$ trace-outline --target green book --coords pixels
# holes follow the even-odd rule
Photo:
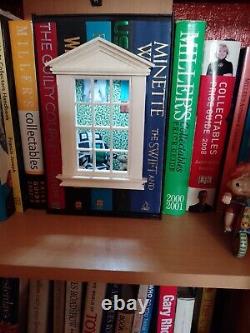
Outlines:
[[[169,125],[167,133],[167,137],[164,188],[163,192],[162,209],[162,214],[179,215],[183,215],[185,211],[191,160],[198,95],[201,70],[201,66],[203,58],[203,51],[206,23],[203,21],[190,21],[177,21],[176,24],[174,47],[172,80],[171,91],[169,119]]]

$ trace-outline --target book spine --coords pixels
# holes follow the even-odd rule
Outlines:
[[[111,22],[109,21],[102,21],[96,20],[94,21],[86,21],[86,33],[87,41],[88,41],[99,36],[109,41],[111,41]]]
[[[53,333],[64,333],[65,309],[65,304],[66,286],[66,282],[64,281],[54,280],[53,283]]]
[[[80,333],[80,327],[81,311],[82,289],[82,282],[67,281],[66,286],[66,291],[65,312],[65,324],[64,333]]]
[[[195,299],[191,297],[178,297],[177,299],[176,312],[174,326],[174,332],[186,333],[190,333],[191,331],[194,307]]]
[[[144,20],[137,19],[133,21],[131,31],[131,39],[132,49],[130,50],[139,56],[151,62],[155,65],[151,70],[150,74],[147,78],[146,94],[145,113],[144,144],[143,171],[143,175],[147,180],[143,191],[131,191],[131,211],[138,213],[160,214],[162,190],[163,166],[165,135],[165,129],[167,110],[168,98],[171,43],[172,25],[170,16],[163,18],[159,18]]]
[[[26,278],[20,278],[19,281],[19,291],[18,310],[18,314],[19,332],[17,333],[27,333],[27,327],[28,311],[28,307],[29,287],[29,280]]]
[[[86,41],[86,33],[85,28],[84,19],[82,16],[70,17],[64,16],[60,16],[62,17],[54,17],[53,21],[56,23],[57,32],[58,48],[58,55],[61,55],[77,47],[82,44]]]
[[[141,328],[140,333],[148,333],[149,331],[152,317],[156,294],[156,287],[153,285],[149,285],[148,289],[147,294],[148,303],[144,314],[143,315],[142,325]]]
[[[4,125],[4,119],[3,110],[1,102],[1,95],[0,98],[0,166],[1,164],[0,173],[0,221],[6,220],[10,216],[14,213],[15,209],[13,193],[13,188],[11,183],[10,174],[11,170],[10,165],[10,156],[8,152],[7,141]]]
[[[216,289],[214,288],[203,288],[201,302],[198,320],[197,331],[197,332],[202,333],[209,333],[212,320],[213,311],[215,302],[216,293]]]
[[[101,332],[109,333],[113,333],[115,328],[116,318],[116,311],[112,308],[109,310],[103,311],[101,328]],[[114,296],[117,295],[118,297],[120,289],[120,285],[116,284],[108,284],[107,287],[105,297],[105,299],[108,299],[112,301],[112,305],[114,301]]]
[[[158,307],[157,328],[157,333],[162,333],[166,332],[171,333],[174,331],[174,325],[175,313],[177,294],[177,287],[160,286],[159,295]]]
[[[46,333],[48,325],[48,315],[49,293],[49,280],[30,280],[29,304],[28,315],[28,333]]]
[[[84,18],[83,16],[78,16],[74,17],[70,16],[63,16],[59,17],[55,17],[56,27],[57,31],[58,51],[58,55],[61,55],[77,47],[82,44],[86,41],[86,30]],[[90,193],[89,189],[83,188],[64,187],[63,190],[65,194],[65,208],[67,212],[73,213],[77,212],[77,215],[80,211],[82,215],[83,214],[87,213],[89,209]]]
[[[19,297],[19,278],[1,278],[0,283],[1,287],[0,288],[1,293],[0,296],[0,332],[8,333],[10,332],[15,333],[19,333],[18,311]]]
[[[162,209],[162,214],[179,215],[183,215],[186,209],[186,201],[192,150],[199,84],[201,71],[205,30],[206,23],[202,21],[177,21],[175,34],[172,78],[169,123],[167,137],[166,157]]]
[[[91,198],[91,210],[96,211],[113,211],[113,193],[112,189],[99,189],[91,188],[90,192]],[[88,41],[99,36],[111,42],[111,22],[107,20],[102,21],[98,20],[91,21],[87,20],[85,23],[86,33],[86,40]]]
[[[0,94],[4,118],[4,124],[6,136],[7,147],[10,160],[10,166],[11,180],[13,188],[13,193],[16,212],[23,212],[25,207],[24,182],[25,181],[22,151],[20,144],[20,130],[19,126],[16,101],[13,70],[12,65],[12,59],[10,45],[8,25],[8,21],[1,17],[0,18],[0,80],[1,84],[0,89]]]
[[[56,24],[52,22],[44,22],[42,23],[35,23],[34,27],[36,50],[36,56],[38,79],[38,83],[40,99],[40,109],[42,124],[43,139],[46,170],[47,198],[47,205],[49,209],[64,209],[65,205],[64,190],[60,185],[60,183],[56,176],[61,173],[62,163],[61,155],[60,136],[59,126],[58,105],[56,78],[45,65],[46,62],[54,58],[58,55],[57,48]]]
[[[115,333],[131,333],[133,322],[134,317],[134,313],[133,312],[125,311],[119,311],[117,315],[116,326]]]
[[[218,197],[217,208],[218,210],[222,209],[222,205],[221,200],[223,193],[226,192],[227,187],[227,183],[229,179],[231,174],[234,170],[236,168],[241,140],[243,130],[248,107],[250,91],[250,47],[247,47],[246,50],[242,72],[237,97],[231,128],[230,135],[226,152],[226,156],[224,162],[224,167],[222,175]]]
[[[242,138],[239,153],[238,159],[238,163],[245,162],[250,162],[250,101],[249,101],[247,113],[245,120],[245,124],[242,136]]]
[[[90,282],[87,285],[87,289],[85,303],[85,307],[83,323],[82,333],[98,333],[100,332],[102,317],[102,309],[101,304],[103,299],[104,299],[106,288],[106,284],[102,283]]]
[[[204,54],[198,101],[196,125],[194,139],[192,159],[190,171],[188,192],[187,197],[187,210],[201,212],[210,211],[214,204],[215,194],[218,185],[228,126],[228,118],[230,110],[235,81],[236,71],[238,64],[240,48],[240,42],[217,40],[209,40],[205,42]],[[207,203],[201,204],[196,204],[200,191],[206,191],[207,195]],[[225,50],[225,55],[227,52],[226,60],[218,60],[215,55],[223,50]],[[232,73],[222,74],[222,66],[229,65],[233,69]]]
[[[29,206],[33,207],[42,208],[46,206],[46,197],[44,173],[43,157],[41,135],[37,87],[34,51],[33,31],[32,22],[25,20],[16,20],[14,21],[9,21],[10,37],[13,60],[13,64],[17,101],[19,119],[21,134],[25,170],[27,177]]]
[[[143,314],[137,309],[134,314],[134,316],[132,328],[131,333],[140,333],[141,331],[143,316]],[[139,288],[137,299],[140,299],[144,305],[147,298],[147,294],[149,286],[147,285],[140,285]]]

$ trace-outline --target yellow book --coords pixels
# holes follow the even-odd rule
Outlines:
[[[18,122],[15,117],[16,107],[12,73],[11,54],[8,39],[9,34],[8,29],[8,18],[4,16],[0,15],[0,95],[2,104],[4,124],[8,151],[10,158],[10,171],[13,190],[13,194],[15,203],[15,208],[17,212],[23,212],[24,209],[23,200],[24,202],[21,185],[23,181],[21,174],[22,162],[21,157],[17,155],[19,148],[16,144],[18,144]]]
[[[10,36],[16,92],[19,120],[21,133],[25,172],[26,172],[28,181],[28,193],[30,204],[34,204],[41,205],[45,204],[45,198],[46,198],[44,182],[44,168],[42,148],[41,132],[39,112],[38,94],[34,51],[33,28],[32,22],[28,20],[20,20],[16,21],[9,21]],[[41,186],[37,185],[38,182]]]

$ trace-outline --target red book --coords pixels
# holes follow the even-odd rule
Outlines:
[[[239,86],[235,107],[231,130],[228,144],[225,159],[223,172],[219,191],[218,200],[218,210],[222,209],[221,199],[224,193],[227,190],[226,185],[229,179],[231,174],[236,168],[241,140],[248,108],[248,106],[250,95],[250,47],[246,47],[245,53]]]
[[[167,286],[160,286],[159,295],[158,309],[157,324],[157,333],[167,333],[165,332],[172,333],[174,330],[174,325],[175,313],[177,297],[177,287]]]
[[[62,168],[61,148],[59,126],[58,103],[56,79],[55,75],[50,72],[49,67],[45,67],[45,63],[58,56],[57,43],[56,23],[51,22],[34,23],[34,29],[36,45],[36,56],[40,102],[41,117],[45,162],[47,182],[47,200],[49,209],[63,209],[65,205],[64,189],[60,185],[60,181],[56,178],[58,174],[61,174]]]
[[[214,205],[215,193],[218,186],[225,144],[228,128],[228,118],[230,110],[234,87],[239,57],[240,47],[240,42],[233,41],[213,40],[207,40],[205,43],[204,56],[198,101],[196,127],[195,132],[192,159],[190,173],[187,203],[186,209],[192,212],[204,212],[211,211]]]

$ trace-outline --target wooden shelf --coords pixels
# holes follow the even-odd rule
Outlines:
[[[175,217],[165,216],[160,220],[93,217],[49,215],[41,211],[28,210],[24,215],[15,215],[0,225],[0,276],[16,276],[21,277],[87,281],[99,281],[123,283],[150,283],[159,285],[168,284],[181,286],[214,287],[250,289],[250,275],[249,254],[243,259],[234,258],[230,251],[230,243],[231,235],[223,233],[219,216],[214,214],[202,215],[193,215],[189,213],[182,217]]]

